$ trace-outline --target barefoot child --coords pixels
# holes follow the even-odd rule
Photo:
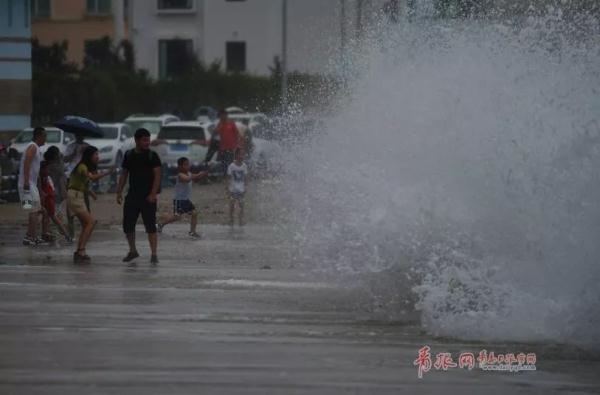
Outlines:
[[[50,171],[48,162],[42,160],[40,167],[41,202],[44,211],[43,220],[43,227],[47,232],[48,226],[48,221],[51,220],[56,225],[60,232],[64,237],[67,243],[71,244],[73,240],[68,233],[65,227],[56,214],[56,195],[57,195],[54,183],[50,176]],[[49,235],[46,233],[42,236],[46,239],[50,239]]]
[[[202,237],[196,232],[197,220],[197,212],[194,205],[190,199],[192,187],[192,182],[208,175],[208,172],[205,171],[194,174],[190,173],[190,164],[187,158],[183,157],[178,159],[178,174],[175,189],[175,194],[173,202],[173,213],[161,221],[157,226],[158,233],[161,233],[164,226],[180,219],[182,215],[187,214],[191,215],[191,226],[189,236],[196,238]]]
[[[229,212],[230,216],[230,226],[234,226],[234,211],[236,203],[239,205],[239,225],[244,227],[244,197],[246,190],[246,177],[248,173],[247,165],[243,161],[243,153],[241,149],[237,149],[235,152],[235,161],[229,165],[227,169],[227,175],[229,179],[228,187],[230,208]]]

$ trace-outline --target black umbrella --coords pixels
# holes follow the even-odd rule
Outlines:
[[[61,129],[66,132],[71,133],[75,135],[80,135],[84,137],[97,138],[102,138],[104,135],[103,131],[100,128],[95,122],[85,118],[77,116],[68,115],[64,117],[59,121],[53,125]]]

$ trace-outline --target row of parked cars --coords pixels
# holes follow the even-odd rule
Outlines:
[[[187,156],[197,168],[204,160],[210,144],[212,133],[217,123],[216,112],[209,107],[202,107],[196,113],[196,119],[192,121],[182,121],[179,117],[170,114],[156,115],[133,114],[120,123],[99,123],[100,127],[104,133],[104,138],[85,140],[99,149],[99,167],[108,167],[120,164],[125,152],[135,146],[133,136],[136,129],[143,128],[150,130],[153,148],[160,155],[164,163],[174,168],[178,157]],[[243,136],[251,143],[252,149],[247,160],[251,166],[268,168],[279,154],[279,145],[272,141],[254,136],[254,132],[259,130],[269,119],[262,113],[248,113],[237,107],[231,107],[227,109],[231,119],[235,122]],[[74,136],[54,127],[47,127],[47,144],[41,148],[43,153],[50,145],[56,145],[63,154],[66,146],[74,140]],[[9,149],[21,154],[31,140],[33,132],[31,127],[20,132],[11,143]]]
[[[98,148],[100,157],[99,166],[104,167],[109,167],[121,162],[124,152],[129,149],[134,147],[132,127],[125,123],[102,123],[98,124],[104,133],[104,137],[95,139],[85,139],[88,143]],[[76,139],[73,135],[55,127],[45,127],[47,134],[47,140],[45,145],[41,147],[42,154],[51,146],[57,146],[63,155],[67,146]],[[32,140],[33,128],[27,128],[19,133],[11,142],[8,148],[17,152],[18,156],[22,154],[26,147]]]
[[[204,160],[210,144],[211,137],[217,124],[216,113],[198,114],[196,121],[170,121],[161,127],[159,132],[153,140],[152,144],[163,160],[174,167],[178,157],[185,156],[190,158],[193,166],[199,166]],[[235,122],[238,129],[251,148],[248,153],[246,160],[250,165],[260,168],[272,167],[274,160],[279,154],[279,147],[277,143],[256,136],[256,133],[267,119],[266,115],[259,113],[248,113],[237,107],[228,107],[229,118]]]
[[[163,115],[159,117],[152,117],[141,115],[132,115],[126,119],[125,123],[131,125],[133,129],[143,127],[151,132],[153,148],[169,166],[175,167],[178,158],[184,156],[189,158],[192,163],[192,167],[200,167],[207,154],[211,138],[217,123],[217,111],[209,107],[201,107],[194,113],[195,119],[190,121],[183,121],[172,115]],[[256,136],[268,121],[268,117],[261,113],[249,113],[238,107],[228,107],[227,111],[230,119],[236,122],[238,129],[251,147],[246,159],[249,165],[259,169],[273,168],[280,153],[280,147],[276,142]],[[217,157],[212,157],[214,163]]]

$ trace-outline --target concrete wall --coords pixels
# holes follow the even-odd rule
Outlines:
[[[251,0],[241,1],[205,0],[204,36],[205,48],[202,59],[207,63],[220,59],[224,68],[226,67],[226,42],[231,41],[240,41],[246,43],[246,71],[253,74],[269,74],[269,66],[274,65],[273,58],[281,53],[281,1],[273,0]]]
[[[253,0],[237,1],[215,0],[195,0],[195,12],[175,14],[160,13],[156,9],[156,1],[130,0],[133,24],[131,36],[135,45],[138,67],[148,69],[153,77],[158,77],[158,38],[186,38],[194,40],[194,48],[199,59],[208,64],[214,61],[221,61],[225,69],[226,45],[227,41],[242,41],[246,43],[246,67],[250,74],[269,75],[275,56],[282,56],[282,0]],[[331,63],[340,59],[342,19],[340,10],[341,0],[288,0],[288,69],[313,73],[326,73],[331,70]],[[357,0],[346,0],[346,16],[343,22],[348,40],[355,36]],[[363,1],[363,23],[367,25],[373,13],[381,9],[385,0]]]
[[[32,109],[31,90],[31,47],[30,43],[31,35],[29,8],[29,2],[24,0],[17,1],[13,0],[0,0],[0,90],[1,94],[0,105],[0,132],[13,132],[29,126]]]
[[[196,1],[194,10],[178,12],[158,10],[157,1],[137,0],[130,0],[130,36],[134,46],[136,58],[136,67],[148,70],[153,77],[157,78],[159,71],[159,40],[168,39],[192,39],[194,51],[200,59],[202,53],[203,21],[203,12],[202,1]]]
[[[330,72],[332,63],[340,59],[341,37],[341,12],[339,0],[306,0],[300,1],[288,0],[288,70],[315,73],[326,74]],[[345,23],[349,23],[351,5],[348,4]]]

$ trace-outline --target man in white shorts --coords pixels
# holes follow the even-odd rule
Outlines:
[[[24,245],[34,246],[42,243],[42,239],[37,237],[37,221],[41,209],[40,196],[38,188],[38,179],[42,157],[40,147],[46,143],[46,132],[44,128],[40,127],[36,127],[33,132],[32,142],[28,145],[24,151],[20,161],[18,184],[19,195],[22,202],[28,200],[31,202],[32,208],[29,214],[27,234],[23,240]]]

